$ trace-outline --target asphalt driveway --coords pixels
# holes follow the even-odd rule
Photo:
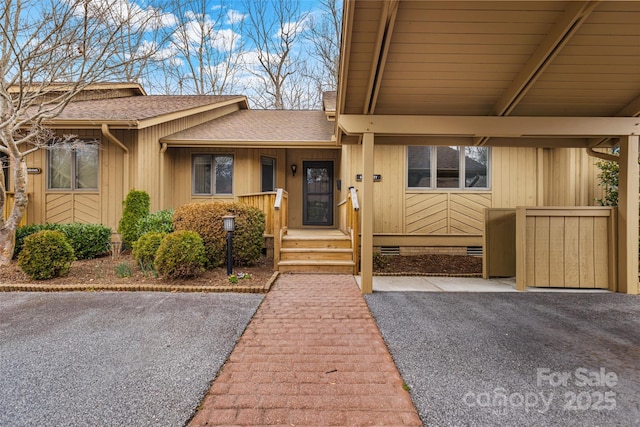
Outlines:
[[[449,293],[378,292],[365,297],[405,381],[411,389],[411,395],[425,426],[551,426],[640,426],[640,297],[619,294]]]
[[[253,315],[262,299],[260,294],[217,294],[115,293],[0,293],[0,425],[5,426],[182,426],[192,416],[215,376]]]

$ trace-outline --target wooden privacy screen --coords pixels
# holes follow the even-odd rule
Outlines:
[[[539,287],[597,288],[616,290],[616,232],[615,209],[606,207],[516,207],[516,286],[518,290],[526,290],[526,286]]]
[[[491,208],[485,210],[485,214],[483,240],[483,278],[498,277],[512,277],[516,275],[515,237],[516,231],[516,210],[512,208]]]

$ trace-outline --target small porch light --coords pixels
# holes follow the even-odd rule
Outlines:
[[[295,176],[297,171],[297,165],[295,164],[291,164],[291,168],[292,176]]]
[[[227,274],[228,276],[232,274],[232,266],[233,262],[232,249],[232,235],[234,231],[235,227],[235,216],[231,215],[223,216],[223,225],[226,232],[227,230]]]
[[[233,232],[235,229],[235,216],[231,215],[225,215],[227,216],[223,216],[223,218],[224,230],[228,232]]]

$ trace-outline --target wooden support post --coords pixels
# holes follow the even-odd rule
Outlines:
[[[373,271],[373,222],[374,214],[373,191],[374,157],[374,133],[364,133],[362,143],[362,160],[363,164],[362,169],[362,186],[361,217],[361,291],[363,294],[372,293]]]
[[[638,232],[639,216],[638,208],[639,200],[639,187],[638,147],[639,137],[635,135],[621,138],[620,142],[618,212],[618,291],[629,294],[638,294],[638,259],[639,253],[638,246],[639,230]]]

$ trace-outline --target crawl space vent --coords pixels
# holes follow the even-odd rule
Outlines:
[[[483,250],[482,246],[468,246],[467,249],[467,255],[474,256],[482,256],[483,254]]]
[[[399,246],[384,246],[380,248],[381,255],[390,256],[396,256],[400,255],[400,250]]]

